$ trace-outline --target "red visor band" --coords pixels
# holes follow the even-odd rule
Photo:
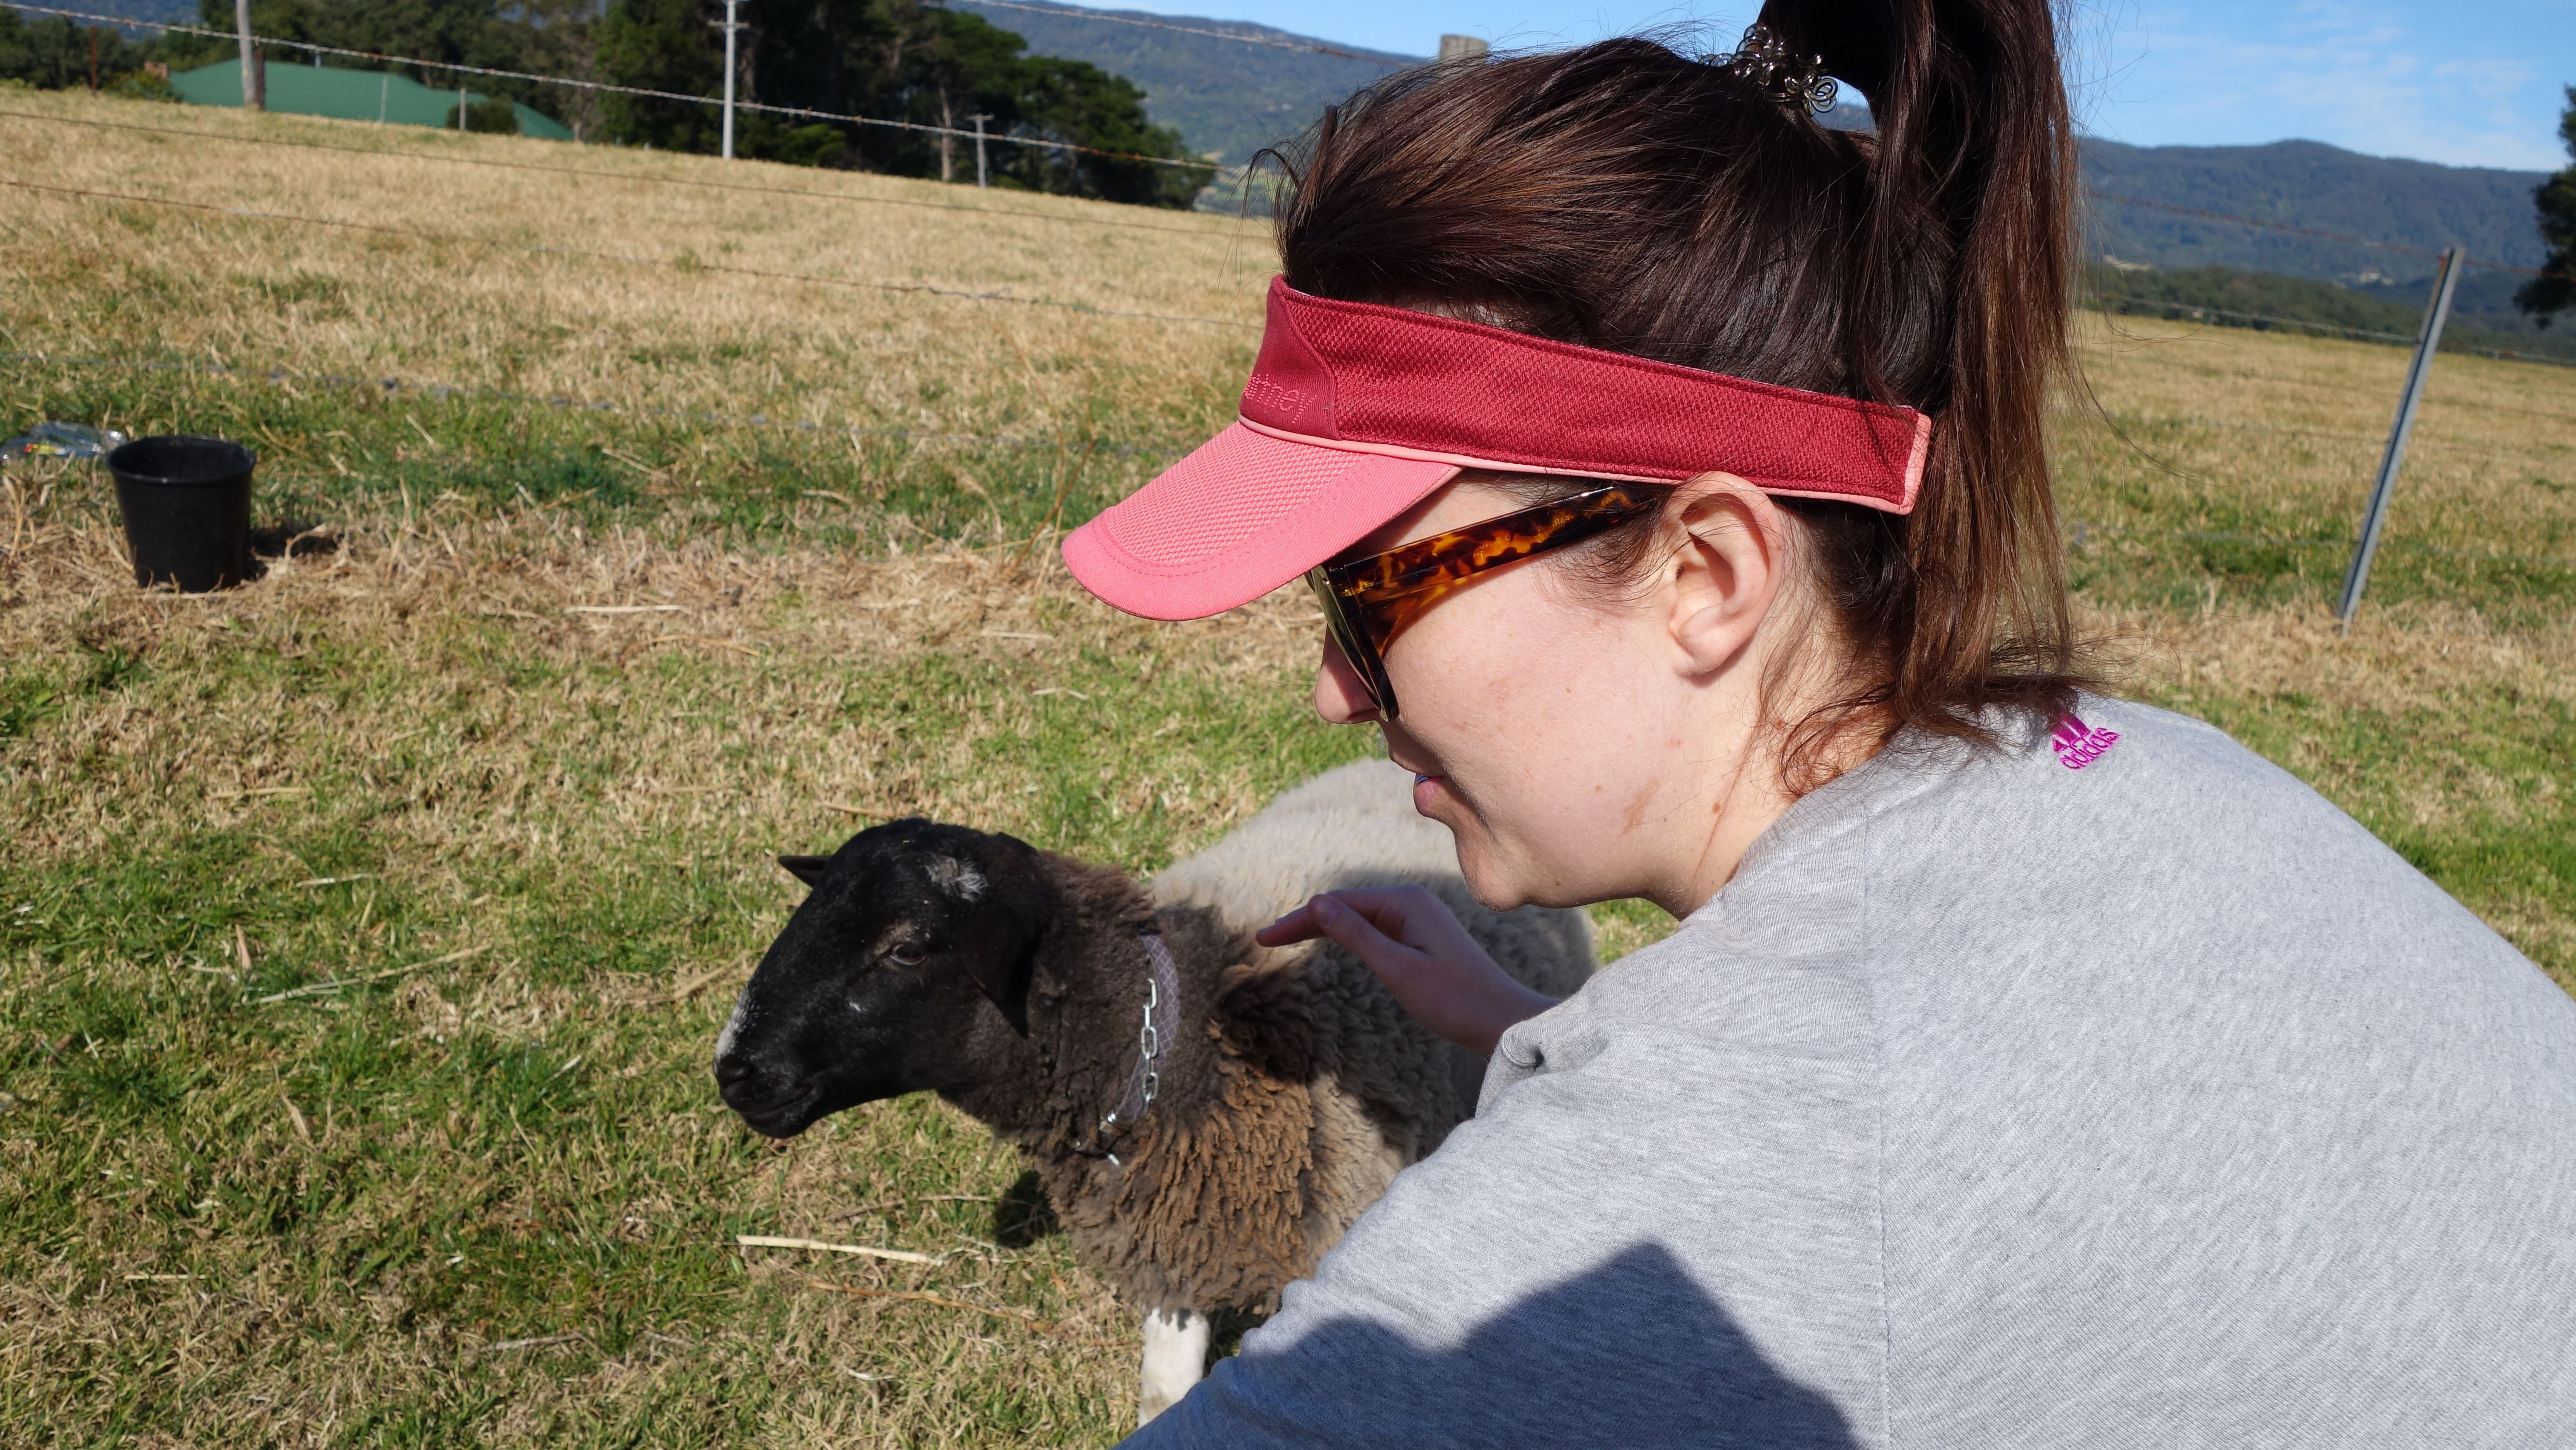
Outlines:
[[[1929,446],[1931,419],[1919,411],[1788,388],[1531,336],[1404,308],[1315,298],[1272,280],[1266,332],[1240,407],[1244,423],[1271,436],[1335,449],[1503,471],[1558,474],[1647,483],[1676,483],[1713,470],[1736,474],[1765,492],[1850,501],[1900,514],[1914,506]]]

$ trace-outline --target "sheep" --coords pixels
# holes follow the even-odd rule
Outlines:
[[[1437,894],[1513,977],[1550,996],[1570,995],[1593,970],[1591,924],[1581,911],[1524,908],[1497,914],[1475,904],[1458,872],[1447,831],[1412,811],[1409,773],[1378,760],[1335,769],[1285,794],[1227,838],[1160,873],[1148,891],[1122,872],[1039,851],[1014,838],[911,817],[862,831],[829,857],[780,857],[811,888],[745,986],[716,1046],[715,1075],[723,1098],[754,1131],[784,1139],[841,1108],[914,1091],[933,1090],[1014,1144],[1036,1171],[1077,1254],[1145,1317],[1139,1423],[1151,1420],[1205,1374],[1212,1310],[1267,1314],[1403,1168],[1433,1151],[1476,1104],[1485,1061],[1414,1024],[1365,966],[1328,943],[1260,949],[1249,934],[1322,890],[1411,883]]]

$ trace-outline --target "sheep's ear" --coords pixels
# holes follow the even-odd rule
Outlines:
[[[989,896],[961,929],[961,958],[967,974],[1019,1035],[1028,1036],[1027,1006],[1038,948],[1053,917],[1054,901],[1036,850],[1009,836],[994,836],[980,863],[988,880]]]
[[[984,912],[967,924],[962,934],[960,957],[968,975],[1019,1036],[1028,1037],[1027,1004],[1037,934],[1026,920],[1007,910]]]
[[[811,888],[820,886],[831,858],[826,856],[806,855],[782,855],[777,858],[778,864]]]

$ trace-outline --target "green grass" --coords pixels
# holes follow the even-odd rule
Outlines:
[[[848,544],[1023,538],[1054,521],[1080,521],[1123,496],[1188,446],[1179,440],[1215,432],[1230,411],[1215,394],[1181,418],[1117,405],[1113,394],[1074,427],[1005,416],[974,436],[1011,442],[962,441],[942,428],[907,428],[903,420],[806,429],[798,417],[753,424],[748,406],[732,422],[546,406],[537,402],[349,387],[282,386],[256,379],[36,364],[11,364],[16,377],[0,386],[0,420],[87,419],[137,435],[175,431],[209,432],[241,440],[260,452],[259,523],[326,522],[451,493],[493,507],[564,505],[594,527],[676,514],[700,529]]]
[[[1052,847],[1150,869],[1279,788],[1370,746],[1307,715],[1282,629],[1110,627],[1055,585],[999,600],[989,564],[971,601],[928,563],[894,597],[935,596],[895,645],[841,652],[851,601],[825,555],[738,605],[761,655],[714,647],[627,654],[646,624],[564,629],[506,617],[299,605],[169,621],[122,603],[80,612],[54,648],[8,661],[10,834],[34,846],[0,863],[0,1215],[7,1219],[0,1423],[52,1444],[295,1438],[335,1444],[796,1442],[865,1426],[912,1443],[1101,1442],[1127,1413],[1130,1323],[1054,1238],[1001,1247],[1020,1166],[972,1124],[925,1100],[873,1105],[780,1152],[742,1133],[712,1096],[705,1059],[732,987],[797,897],[769,854],[832,847],[860,821],[815,799],[976,819]],[[745,1254],[736,1233],[790,1234],[966,1255],[932,1271]],[[1058,1334],[936,1305],[839,1297],[812,1281],[912,1290],[1066,1322]],[[542,524],[572,539],[575,514],[493,518],[498,541]],[[854,781],[829,758],[856,743],[894,777]],[[276,993],[382,974],[344,989],[262,1003]],[[106,722],[149,717],[173,728],[130,736]],[[226,768],[180,773],[170,761],[202,751]]]

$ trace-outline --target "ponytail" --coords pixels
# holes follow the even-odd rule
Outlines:
[[[1290,158],[1278,233],[1288,282],[1315,295],[1457,310],[1528,333],[1791,386],[1919,407],[1937,420],[1917,506],[1903,517],[1842,503],[1780,499],[1806,526],[1821,593],[1849,657],[1830,702],[1791,726],[1782,768],[1793,791],[1820,784],[1855,743],[1874,748],[1901,727],[1991,743],[1998,709],[2046,718],[2066,713],[2080,685],[2044,445],[2048,390],[2065,370],[2072,273],[2073,138],[2048,0],[1768,0],[1759,24],[1869,100],[1875,135],[1830,130],[1758,77],[1636,37],[1565,52],[1431,66],[1401,74],[1331,110]]]
[[[1768,0],[1760,21],[1869,98],[1876,129],[1872,198],[1850,272],[1848,366],[1865,396],[1908,402],[1938,417],[1919,506],[1903,527],[1902,569],[1849,569],[1835,582],[1846,614],[1860,611],[1886,646],[1880,677],[1810,724],[1809,737],[1865,717],[1983,738],[1986,712],[1999,705],[2060,717],[2073,704],[2075,645],[2044,439],[2048,392],[2067,370],[2077,158],[2050,7],[2041,0]],[[1875,532],[1870,521],[1842,519],[1832,533]]]

